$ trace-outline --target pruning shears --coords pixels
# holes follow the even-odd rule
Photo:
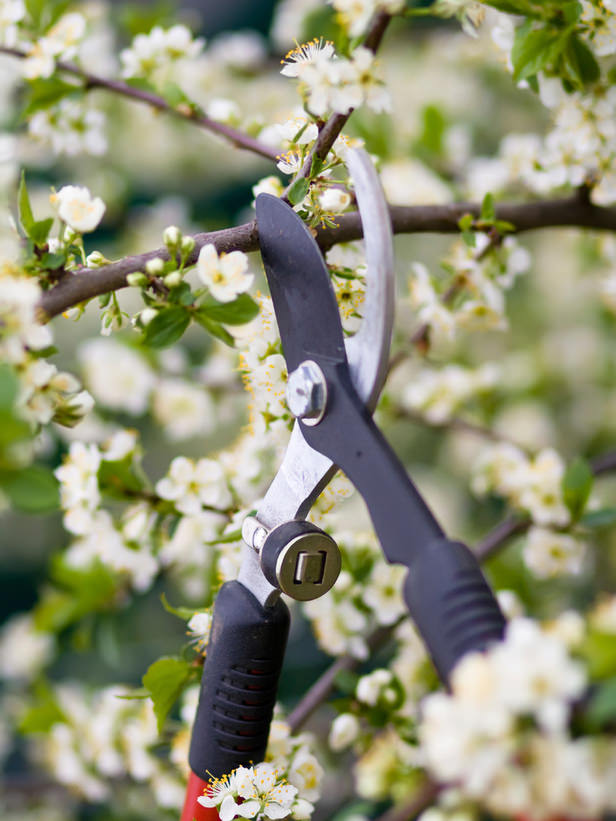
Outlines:
[[[473,553],[462,543],[449,540],[371,417],[387,373],[394,312],[394,282],[392,237],[389,213],[375,169],[365,151],[349,151],[348,163],[363,228],[367,266],[364,314],[359,332],[345,339],[329,273],[317,243],[298,215],[283,200],[263,193],[255,200],[259,242],[288,370],[287,403],[296,419],[284,458],[255,515],[245,519],[241,533],[245,542],[239,578],[223,585],[216,600],[189,756],[191,775],[181,821],[214,821],[217,812],[196,802],[212,779],[264,758],[289,628],[289,612],[280,592],[300,601],[317,598],[331,589],[342,567],[336,541],[305,518],[317,498],[340,467],[363,497],[387,561],[408,567],[402,595],[442,681],[447,685],[453,668],[465,653],[482,650],[502,637],[506,622]]]

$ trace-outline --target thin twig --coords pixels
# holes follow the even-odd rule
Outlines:
[[[595,476],[600,476],[604,474],[616,470],[616,451],[612,451],[597,457],[591,461],[591,468]]]
[[[214,120],[197,111],[189,105],[181,103],[177,106],[171,105],[162,97],[146,90],[132,86],[123,82],[102,77],[86,71],[72,63],[59,61],[55,64],[57,69],[84,81],[83,90],[87,91],[98,88],[104,89],[119,95],[148,105],[156,110],[168,112],[174,116],[194,124],[204,129],[223,137],[237,147],[252,152],[269,160],[275,161],[278,155],[277,151],[242,132],[229,126]],[[29,54],[21,49],[4,46],[0,46],[0,53],[23,59]]]
[[[343,655],[322,674],[302,698],[290,714],[287,720],[292,732],[296,732],[306,721],[318,706],[323,703],[335,686],[335,681],[340,672],[355,669],[360,663],[358,659],[349,655]],[[393,625],[376,629],[367,639],[369,653],[381,646],[391,638],[395,629],[402,619],[400,619]]]
[[[313,147],[305,161],[299,176],[308,178],[310,174],[314,157],[324,160],[354,110],[350,109],[346,114],[333,113],[320,131]],[[377,51],[391,18],[386,12],[377,12],[371,22],[364,40],[363,45],[374,53]]]
[[[585,227],[616,232],[616,207],[603,207],[581,202],[576,194],[568,198],[522,203],[503,203],[496,207],[497,219],[512,222],[517,232],[555,227]],[[165,247],[144,253],[126,257],[119,261],[94,269],[79,268],[74,274],[65,276],[60,283],[43,294],[40,306],[45,315],[50,318],[85,300],[126,286],[126,274],[143,270],[146,262],[155,257],[170,258]],[[394,233],[458,233],[458,220],[465,213],[479,214],[481,206],[476,203],[461,203],[438,206],[391,206],[390,211]],[[258,234],[255,221],[219,231],[194,234],[195,248],[188,261],[190,265],[196,261],[200,248],[207,243],[214,244],[219,253],[237,250],[248,252],[258,249]],[[363,235],[361,221],[357,211],[337,217],[337,228],[326,227],[317,231],[317,240],[324,251],[337,243],[360,239]]]
[[[396,418],[404,418],[416,424],[421,425],[438,430],[450,430],[464,432],[473,434],[483,439],[487,439],[496,442],[506,442],[522,450],[526,450],[524,446],[508,437],[503,435],[496,431],[476,423],[457,417],[451,418],[442,422],[434,422],[428,419],[420,413],[404,409],[397,409],[393,412]]]
[[[393,806],[379,817],[376,821],[411,821],[433,803],[442,787],[431,780],[427,780],[408,802]]]

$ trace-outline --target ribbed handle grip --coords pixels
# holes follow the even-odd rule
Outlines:
[[[211,632],[203,673],[199,704],[193,729],[189,758],[191,768],[196,775],[205,780],[219,777],[241,765],[262,761],[264,757],[289,628],[289,610],[280,599],[272,608],[264,608],[240,582],[232,581],[223,585],[216,599]]]
[[[464,544],[443,538],[432,542],[412,560],[402,594],[442,680],[449,684],[450,675],[457,662],[468,652],[482,650],[503,636],[505,621],[495,597],[483,575],[476,558]]]

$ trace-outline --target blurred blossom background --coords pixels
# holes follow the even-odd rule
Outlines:
[[[285,445],[289,422],[282,397],[284,369],[267,316],[266,286],[258,254],[249,254],[250,292],[262,309],[257,325],[228,327],[237,342],[232,348],[194,322],[177,343],[162,349],[143,346],[129,319],[144,309],[139,287],[120,289],[116,301],[53,319],[54,366],[76,376],[95,406],[74,428],[45,423],[33,446],[37,462],[53,470],[68,464],[95,475],[100,461],[140,471],[173,508],[179,477],[168,468],[177,458],[215,460],[224,472],[212,510],[195,512],[183,496],[173,526],[161,525],[163,513],[124,495],[87,509],[90,531],[108,546],[97,545],[65,517],[71,506],[49,512],[14,511],[2,500],[0,540],[0,759],[4,760],[0,814],[8,821],[172,819],[177,813],[195,687],[185,690],[162,737],[143,700],[115,697],[141,687],[148,666],[200,637],[179,607],[202,613],[220,583],[238,571],[238,522],[268,485]],[[492,249],[489,230],[469,243],[459,234],[396,235],[397,302],[392,371],[375,417],[449,535],[474,546],[502,520],[517,516],[522,524],[509,543],[486,562],[487,573],[511,613],[549,622],[569,611],[588,613],[613,594],[616,577],[615,478],[604,470],[574,515],[561,483],[572,463],[588,465],[613,450],[616,439],[616,240],[612,233],[572,228],[553,228],[503,236]],[[485,7],[473,37],[452,16],[395,18],[377,60],[392,102],[387,112],[360,106],[344,129],[375,157],[389,203],[401,206],[480,202],[490,193],[500,202],[567,196],[593,172],[601,180],[592,195],[597,206],[613,204],[609,175],[616,152],[606,136],[614,110],[613,96],[592,117],[605,149],[589,148],[603,165],[586,162],[580,146],[588,137],[571,111],[573,93],[551,107],[525,83],[511,81],[505,22],[519,19]],[[178,225],[184,235],[239,225],[252,219],[255,188],[280,192],[289,179],[274,163],[166,113],[99,89],[25,115],[21,61],[0,53],[0,254],[15,259],[17,244],[12,224],[22,168],[36,219],[55,216],[49,190],[81,185],[106,204],[101,222],[84,237],[85,251],[112,260],[162,247],[165,228]],[[182,23],[193,33],[184,56],[147,70],[156,88],[176,86],[212,119],[241,130],[281,153],[294,145],[278,126],[302,114],[297,85],[279,71],[294,43],[341,36],[333,5],[313,0],[127,3],[94,1],[71,5],[87,22],[73,58],[94,75],[129,78],[139,76],[134,37]],[[340,582],[327,598],[293,610],[293,625],[280,691],[281,711],[288,713],[330,663],[345,652],[360,658],[362,677],[384,668],[404,682],[408,703],[436,688],[421,651],[410,661],[416,637],[402,634],[367,657],[366,637],[377,627],[390,627],[402,614],[396,571],[384,570],[363,504],[340,476],[312,516],[340,539],[346,564]],[[405,802],[422,781],[424,761],[414,757],[416,706],[392,730],[385,717],[355,764],[342,739],[357,732],[351,719],[327,742],[333,718],[382,697],[378,676],[362,702],[355,681],[340,681],[337,703],[312,717],[322,794],[314,818],[377,818],[393,801]],[[362,313],[361,249],[335,247],[327,254],[336,287],[347,332],[355,331]],[[93,555],[102,559],[101,574],[70,575],[67,566],[83,571]],[[92,716],[90,733],[80,749],[78,728]],[[499,810],[476,801],[468,815]],[[443,300],[453,282],[460,294]]]

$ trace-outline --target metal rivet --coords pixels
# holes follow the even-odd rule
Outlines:
[[[327,402],[327,384],[321,368],[314,361],[308,360],[299,365],[297,369],[289,375],[286,394],[287,404],[291,412],[296,418],[300,419],[307,425],[316,425],[323,417]]]

